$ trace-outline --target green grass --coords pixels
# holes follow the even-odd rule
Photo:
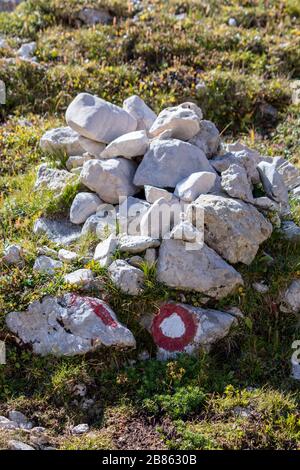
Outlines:
[[[116,447],[114,435],[118,423],[128,418],[128,411],[139,423],[148,422],[160,433],[162,443],[171,449],[299,449],[300,434],[299,413],[300,390],[290,376],[291,344],[299,338],[298,317],[279,310],[281,293],[292,279],[300,276],[300,247],[283,242],[277,233],[262,247],[250,267],[238,266],[246,285],[233,295],[219,302],[209,301],[208,307],[224,309],[234,306],[240,308],[244,315],[230,336],[216,345],[209,353],[160,363],[155,360],[155,348],[150,336],[138,321],[146,313],[157,309],[160,302],[169,299],[181,301],[181,292],[169,290],[155,281],[155,266],[142,265],[146,280],[146,290],[137,298],[122,294],[108,279],[107,272],[94,262],[88,264],[99,281],[99,286],[86,293],[92,295],[104,294],[121,321],[128,325],[137,339],[137,350],[128,352],[103,349],[83,357],[67,358],[35,357],[28,348],[18,346],[5,327],[5,316],[9,311],[26,309],[29,303],[46,295],[57,295],[67,290],[62,278],[65,272],[84,266],[83,260],[99,241],[93,236],[88,236],[72,246],[80,255],[79,261],[50,277],[37,275],[32,269],[39,245],[53,245],[32,233],[33,222],[42,215],[66,215],[79,184],[71,184],[58,199],[49,191],[33,192],[37,165],[46,161],[54,165],[59,156],[44,155],[39,148],[39,139],[46,130],[63,124],[66,107],[78,92],[87,91],[119,104],[131,94],[139,94],[157,113],[163,107],[187,100],[195,101],[203,109],[205,117],[214,121],[227,142],[237,138],[265,155],[280,155],[296,164],[300,162],[299,139],[299,105],[291,104],[292,85],[300,76],[299,2],[291,0],[254,1],[151,0],[152,11],[134,11],[125,0],[73,1],[26,1],[13,13],[0,13],[0,34],[7,37],[8,47],[1,50],[0,77],[7,85],[7,104],[1,107],[0,152],[0,252],[7,242],[21,243],[25,250],[25,267],[13,268],[0,264],[0,339],[7,342],[7,366],[0,366],[0,414],[16,408],[51,430],[50,442],[61,449],[99,449]],[[76,20],[81,5],[94,7],[108,5],[114,20],[113,24],[91,27],[77,25]],[[21,61],[7,62],[22,41],[36,40],[39,66]],[[87,398],[93,398],[94,404],[88,410],[81,406],[83,400],[74,396],[74,386],[79,383],[87,385]],[[92,428],[89,434],[80,438],[69,435],[69,426],[87,421]],[[264,295],[252,291],[252,283],[264,279],[271,289]],[[274,106],[279,113],[274,120],[262,114],[261,106],[266,103]],[[195,293],[184,293],[186,301],[195,306],[201,305],[202,295]],[[146,350],[151,354],[151,361],[139,361],[138,354]],[[5,447],[11,435],[0,435],[0,447]],[[293,204],[294,220],[299,223],[299,206]],[[229,17],[237,18],[238,28],[228,26]],[[186,12],[186,18],[180,21],[174,16]],[[204,89],[197,86],[202,81],[206,84]]]

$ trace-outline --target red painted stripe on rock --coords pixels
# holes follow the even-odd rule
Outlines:
[[[181,351],[194,340],[197,330],[197,325],[193,314],[186,309],[179,305],[173,304],[165,304],[160,310],[158,314],[154,318],[151,329],[154,341],[159,347],[170,352]],[[172,338],[164,335],[160,326],[164,320],[172,315],[175,312],[181,319],[185,326],[185,330],[184,334],[180,337],[176,338]]]

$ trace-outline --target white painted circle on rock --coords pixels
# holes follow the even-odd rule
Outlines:
[[[181,318],[180,317],[175,311],[174,313],[168,317],[164,319],[160,325],[161,330],[163,334],[167,337],[172,338],[179,338],[183,336],[185,332],[185,325]]]

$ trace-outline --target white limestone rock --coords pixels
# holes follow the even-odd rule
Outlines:
[[[97,195],[93,193],[85,192],[79,192],[75,197],[72,203],[70,210],[70,221],[75,224],[82,224],[86,221],[88,217],[96,213],[98,208],[102,203],[101,199]]]
[[[253,260],[258,250],[260,244],[270,237],[272,230],[272,225],[255,207],[242,201],[217,195],[202,195],[188,208],[188,219],[194,223],[192,212],[196,211],[198,206],[204,211],[205,233],[205,242],[225,259],[232,263],[236,263],[241,262],[245,264],[250,264]]]
[[[298,186],[300,185],[300,170],[294,165],[290,162],[281,157],[274,157],[273,160],[275,167],[278,172],[282,177],[285,185],[289,192],[290,191],[294,189]]]
[[[155,140],[151,142],[150,147],[139,166],[135,174],[134,183],[137,186],[149,185],[161,188],[175,188],[179,182],[193,173],[202,171],[215,172],[211,166],[204,153],[197,147],[186,142],[183,142],[177,139],[171,139],[169,140]]]
[[[72,170],[77,170],[78,168],[82,168],[84,163],[89,160],[93,158],[92,157],[89,153],[85,153],[82,155],[69,157],[67,161],[66,162],[66,166],[68,171],[72,172]]]
[[[144,275],[142,271],[123,260],[116,260],[110,265],[108,269],[110,277],[114,284],[123,292],[130,295],[137,296],[142,292],[144,283]]]
[[[236,319],[230,313],[209,309],[197,308],[186,304],[182,304],[171,302],[167,302],[160,306],[159,312],[155,315],[152,315],[150,321],[148,319],[148,328],[157,347],[157,359],[164,360],[174,358],[179,354],[183,353],[192,355],[200,349],[209,351],[212,345],[228,335],[232,326],[236,323]]]
[[[184,104],[174,107],[166,108],[160,113],[150,129],[150,136],[155,137],[167,130],[172,130],[172,137],[182,140],[188,140],[194,137],[200,130],[200,121],[203,117],[200,109],[192,103],[182,103]]]
[[[64,276],[64,282],[69,285],[80,288],[85,288],[90,286],[94,279],[93,272],[89,269],[79,269],[75,271]]]
[[[137,130],[144,130],[149,131],[157,116],[146,104],[139,96],[133,95],[125,100],[123,104],[123,108],[137,121]]]
[[[17,335],[23,343],[31,345],[34,353],[43,356],[50,354],[56,356],[71,356],[94,351],[102,346],[128,347],[135,347],[135,340],[131,332],[119,322],[115,314],[109,305],[99,299],[90,297],[82,297],[74,293],[65,295],[57,298],[49,296],[40,301],[36,301],[30,304],[26,312],[13,312],[7,315],[6,324],[10,331]]]
[[[65,153],[69,156],[79,156],[84,153],[84,149],[80,143],[80,138],[79,134],[69,127],[61,127],[47,131],[42,137],[40,141],[40,148],[46,152],[53,153]]]
[[[155,203],[158,200],[162,198],[166,199],[167,201],[171,201],[174,196],[173,195],[173,194],[168,191],[164,189],[155,187],[150,185],[145,185],[144,188],[146,201],[151,204]]]
[[[277,171],[276,166],[276,160],[271,163],[263,161],[257,165],[263,187],[267,195],[268,196],[280,205],[282,216],[290,213],[289,201],[288,192],[287,188],[284,182],[283,176]]]
[[[102,267],[106,267],[110,265],[112,261],[112,257],[116,250],[118,246],[118,240],[115,235],[116,234],[111,234],[107,239],[103,241],[98,244],[95,250],[94,256],[94,260],[99,262],[100,266]]]
[[[226,171],[222,172],[221,187],[230,197],[240,199],[246,202],[253,202],[253,198],[252,191],[245,168],[242,166],[234,164],[231,164]]]
[[[48,239],[57,244],[63,246],[68,245],[79,239],[81,235],[81,226],[73,224],[67,220],[54,220],[42,217],[37,219],[34,225],[33,232],[37,235],[45,235]]]
[[[141,234],[140,225],[143,216],[147,211],[150,207],[149,203],[141,199],[133,197],[128,197],[120,204],[118,217],[120,233],[129,235],[136,236]]]
[[[132,196],[138,192],[138,188],[133,184],[133,180],[136,169],[136,164],[132,161],[122,158],[114,158],[116,159],[100,160],[89,160],[84,165],[80,177],[81,182],[92,191],[96,192],[103,201],[113,204],[118,204],[121,197]]]
[[[194,173],[180,181],[176,186],[174,194],[183,201],[188,202],[193,202],[201,194],[205,194],[212,190],[215,184],[216,178],[216,174],[211,172],[203,171]]]
[[[20,245],[14,244],[5,247],[2,260],[5,264],[10,265],[17,265],[21,266],[24,262],[23,255],[24,257],[23,251]]]
[[[282,302],[280,308],[283,312],[290,313],[299,313],[300,311],[300,279],[294,279],[290,284],[286,290],[283,295]]]
[[[102,153],[105,149],[107,144],[95,141],[83,136],[79,136],[79,142],[82,147],[84,151],[88,153],[96,158],[100,158]]]
[[[182,207],[179,201],[177,200],[168,201],[163,198],[161,198],[151,205],[149,209],[143,215],[141,219],[140,226],[140,232],[142,236],[151,237],[155,239],[161,239],[172,230],[172,229],[181,219],[182,211]]]
[[[57,195],[61,194],[67,186],[76,180],[76,177],[68,171],[50,168],[47,164],[41,164],[38,170],[36,182],[34,188],[36,190],[45,189],[53,191]]]
[[[35,261],[33,268],[34,271],[44,274],[51,275],[55,274],[55,272],[63,267],[62,261],[58,261],[44,255],[40,255]]]
[[[17,51],[17,55],[21,58],[27,60],[29,60],[33,57],[36,50],[37,46],[36,42],[31,42],[29,43],[24,43]]]
[[[70,127],[81,135],[97,142],[105,143],[109,143],[118,137],[126,133],[136,130],[137,125],[137,121],[123,109],[115,105],[97,97],[87,93],[80,93],[70,104],[66,112],[66,119],[67,123]]]
[[[123,157],[129,159],[139,156],[143,156],[148,149],[149,145],[149,140],[146,131],[140,130],[141,131],[136,131],[125,134],[112,141],[101,153],[101,158],[108,158]]]
[[[241,275],[231,266],[225,261],[213,250],[206,245],[199,245],[197,250],[193,242],[190,250],[188,243],[183,241],[169,239],[171,240],[163,240],[159,252],[159,256],[157,266],[157,280],[172,288],[199,292],[207,296],[218,299],[222,298],[230,294],[239,286],[243,285],[243,281]]]
[[[172,230],[170,234],[170,239],[181,240],[186,241],[186,242],[202,244],[204,243],[204,231],[200,232],[191,222],[184,220],[181,221],[181,222],[176,225],[175,226]]]
[[[213,122],[206,120],[200,120],[200,130],[189,142],[194,145],[200,148],[205,154],[209,158],[217,154],[221,141],[220,134],[217,128]]]
[[[143,252],[149,248],[156,248],[160,246],[160,241],[146,236],[136,236],[122,235],[119,240],[119,248],[121,252],[127,252],[133,254],[135,254]]]
[[[61,261],[68,264],[75,262],[78,258],[78,256],[76,252],[71,251],[63,249],[60,249],[58,252],[58,257],[60,260]]]

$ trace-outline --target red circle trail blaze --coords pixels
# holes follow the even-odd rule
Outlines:
[[[158,314],[154,318],[152,325],[152,334],[156,344],[165,350],[172,352],[178,351],[182,351],[194,338],[196,334],[197,329],[197,325],[192,314],[188,310],[184,308],[179,305],[173,304],[165,304],[160,310]],[[181,337],[173,338],[167,336],[162,332],[161,325],[164,320],[172,315],[175,312],[181,319],[185,326],[185,332]]]
[[[109,326],[113,328],[117,327],[117,323],[112,317],[108,310],[100,301],[87,297],[81,297],[75,294],[72,294],[70,302],[70,306],[72,306],[76,305],[77,301],[81,300],[84,302],[86,302],[96,315],[101,319],[105,326]]]

